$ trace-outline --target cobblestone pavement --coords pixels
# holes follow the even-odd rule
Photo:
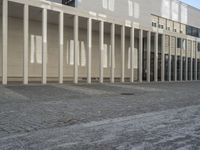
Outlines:
[[[92,149],[115,149],[119,150],[150,149],[177,149],[181,150],[188,149],[195,150],[200,148],[200,82],[188,82],[186,83],[163,83],[123,84],[98,84],[86,85],[88,84],[72,85],[68,84],[64,85],[52,84],[43,86],[37,85],[22,86],[16,85],[0,86],[0,150],[17,149],[42,149]]]

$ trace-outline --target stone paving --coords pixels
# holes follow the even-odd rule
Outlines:
[[[200,149],[200,82],[186,82],[184,83],[151,83],[135,84],[95,84],[89,85],[85,84],[75,85],[70,84],[62,85],[55,84],[43,85],[30,85],[26,86],[18,85],[0,86],[0,150],[17,149],[34,149],[38,150],[49,149],[105,149],[129,150],[140,149],[189,149],[193,150]]]

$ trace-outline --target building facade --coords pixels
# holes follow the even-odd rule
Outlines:
[[[0,59],[0,74],[3,85],[9,82],[16,81],[26,84],[33,82],[40,82],[43,84],[50,82],[55,82],[62,83],[66,81],[73,81],[74,83],[83,82],[91,83],[94,82],[112,82],[152,82],[185,81],[200,80],[200,10],[185,4],[176,0],[2,0],[0,3],[1,14],[0,15]]]

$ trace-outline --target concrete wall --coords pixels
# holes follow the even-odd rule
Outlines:
[[[78,8],[82,10],[90,11],[95,12],[98,14],[103,14],[106,16],[111,16],[115,18],[119,19],[123,21],[129,20],[132,21],[137,22],[141,25],[147,27],[151,27],[152,17],[151,19],[151,14],[157,15],[159,16],[186,24],[198,27],[200,27],[200,21],[196,18],[200,18],[200,10],[197,9],[193,7],[187,5],[178,1],[177,2],[177,7],[176,5],[176,1],[172,0],[80,0],[78,4]],[[133,13],[131,17],[129,14],[129,7],[130,3],[133,3]],[[107,8],[105,7],[104,2],[107,2]],[[114,6],[111,6],[111,10],[109,7],[109,4],[113,5],[112,4],[112,2]]]

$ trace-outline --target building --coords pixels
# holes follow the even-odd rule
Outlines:
[[[96,81],[101,83],[106,82],[138,82],[177,81],[200,80],[200,10],[175,0],[76,0],[53,0],[49,1],[45,0],[1,0],[0,5],[1,12],[0,19],[0,50],[0,75],[2,78],[2,83],[6,84],[11,81],[18,81],[25,84],[32,82],[41,81],[44,85],[48,82],[56,82],[73,81],[74,83],[83,82],[91,83]]]

